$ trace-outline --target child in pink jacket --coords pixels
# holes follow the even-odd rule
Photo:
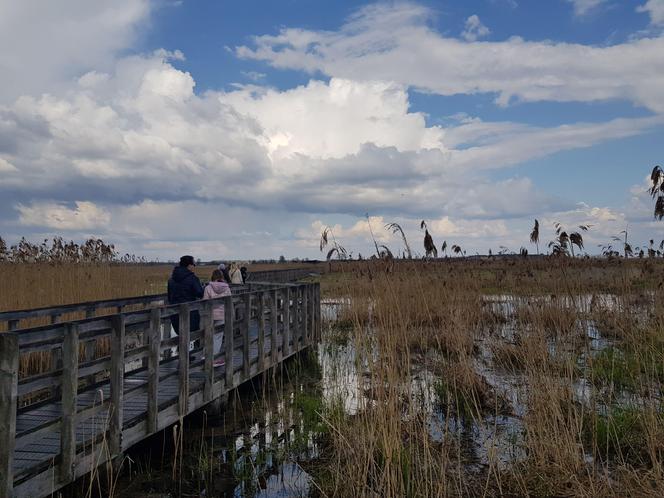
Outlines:
[[[224,280],[222,272],[218,269],[213,271],[210,281],[204,290],[204,294],[203,299],[213,299],[231,295],[230,287]],[[224,340],[224,330],[223,326],[225,322],[225,307],[224,300],[220,299],[213,304],[212,311],[215,330],[221,328],[221,334],[214,336],[215,350],[221,352],[222,347]],[[214,366],[219,366],[224,364],[224,358],[222,357],[214,361]]]

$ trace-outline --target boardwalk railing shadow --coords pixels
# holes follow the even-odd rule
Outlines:
[[[0,497],[35,497],[47,495],[110,460],[115,459],[137,442],[167,427],[316,342],[321,331],[320,288],[318,283],[282,284],[252,282],[248,285],[234,288],[232,296],[171,306],[165,305],[163,295],[35,310],[43,316],[85,311],[87,318],[0,333]],[[53,359],[50,370],[39,374],[18,376],[20,358],[38,352],[45,353]],[[226,321],[221,350],[215,348],[215,338],[220,339],[221,330],[213,325],[212,306],[225,306]],[[191,312],[200,314],[200,329],[190,331]],[[115,313],[94,317],[98,309],[116,307]],[[178,320],[180,335],[172,336],[171,319]],[[14,316],[10,319],[29,319],[30,315]],[[129,306],[143,307],[137,310],[123,311]]]

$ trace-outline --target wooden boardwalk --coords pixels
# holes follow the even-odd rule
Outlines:
[[[167,427],[316,342],[320,334],[320,290],[318,284],[253,284],[235,289],[232,297],[169,306],[159,303],[158,296],[147,296],[142,303],[126,300],[98,303],[100,308],[132,306],[143,309],[0,333],[0,497],[34,497],[45,496],[110,460],[117,458],[132,445]],[[212,323],[212,306],[225,306],[226,322],[222,343],[221,330]],[[34,370],[39,362],[50,366],[46,372],[32,375],[18,373]],[[200,329],[190,331],[191,313],[200,315]],[[179,322],[180,336],[171,337],[171,320]],[[53,308],[51,314],[72,312],[62,308]],[[85,303],[88,316],[96,303]],[[41,317],[49,314],[40,310]]]

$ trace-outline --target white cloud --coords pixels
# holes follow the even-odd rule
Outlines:
[[[8,161],[0,157],[0,172],[7,173],[14,172],[18,171],[15,166],[14,166]]]
[[[602,4],[607,2],[607,0],[567,0],[568,2],[573,4],[574,12],[576,16],[583,16],[587,14],[598,7]]]
[[[664,0],[647,0],[645,4],[637,7],[637,12],[641,12],[646,13],[650,16],[650,20],[651,24],[655,25],[660,26],[664,25]]]
[[[34,203],[30,205],[20,205],[16,207],[19,212],[19,222],[23,225],[44,227],[59,230],[84,230],[104,228],[108,226],[111,220],[111,216],[107,211],[91,202],[75,201],[75,208],[70,208],[63,204],[57,203]]]
[[[473,42],[480,38],[486,37],[490,34],[490,30],[482,23],[477,15],[473,14],[466,19],[465,26],[464,30],[461,35],[466,41]]]
[[[253,47],[241,46],[236,49],[237,56],[265,61],[274,67],[302,70],[312,73],[319,71],[331,76],[365,81],[384,80],[442,95],[496,93],[498,105],[506,105],[513,99],[530,102],[541,101],[574,101],[591,102],[612,99],[624,99],[657,112],[664,112],[664,38],[645,38],[615,45],[602,47],[568,43],[543,41],[531,42],[516,37],[499,42],[467,42],[445,37],[429,28],[428,21],[432,14],[424,7],[412,4],[378,5],[362,8],[337,31],[315,31],[293,28],[282,29],[278,35],[255,36]]]
[[[267,75],[264,73],[253,71],[243,71],[240,73],[252,81],[257,82],[265,79]]]
[[[171,61],[183,59],[183,53],[164,51],[112,60],[117,47],[125,46],[144,13],[126,13],[117,44],[106,44],[99,62],[72,64],[71,75],[55,74],[53,81],[70,81],[45,94],[26,85],[27,94],[0,105],[0,228],[41,229],[83,234],[92,229],[128,252],[174,258],[187,251],[203,258],[258,257],[271,254],[293,256],[292,239],[315,255],[323,219],[339,226],[334,228],[361,253],[374,250],[363,212],[378,213],[371,221],[379,243],[400,244],[400,240],[382,228],[386,221],[402,221],[408,237],[420,242],[419,219],[428,218],[437,243],[452,237],[471,253],[488,245],[523,244],[517,224],[534,213],[569,213],[567,218],[594,217],[608,223],[613,211],[578,212],[571,202],[545,195],[526,177],[493,180],[488,172],[561,151],[590,146],[643,132],[663,124],[661,116],[542,127],[509,122],[488,122],[465,115],[443,126],[428,125],[424,114],[410,110],[409,86],[445,93],[495,91],[527,100],[598,99],[624,97],[651,103],[662,92],[655,69],[662,62],[653,53],[659,38],[617,46],[616,51],[633,51],[640,68],[639,76],[629,74],[631,61],[605,70],[603,48],[512,40],[500,43],[467,43],[443,37],[427,28],[428,10],[404,3],[391,10],[382,5],[364,8],[339,32],[283,31],[284,52],[263,36],[246,56],[277,57],[271,63],[323,71],[333,76],[284,91],[257,85],[238,86],[231,91],[208,91],[197,94],[195,76],[175,68]],[[571,64],[569,76],[566,67],[574,53],[583,61]]]
[[[469,217],[518,216],[542,202],[553,207],[554,200],[543,198],[526,178],[502,181],[500,195],[496,195],[495,185],[484,177],[483,170],[503,168],[559,151],[583,147],[639,133],[663,123],[660,117],[624,119],[594,124],[582,123],[546,128],[503,122],[485,122],[467,116],[447,127],[427,126],[424,115],[410,111],[407,89],[394,83],[333,78],[328,82],[312,81],[307,85],[284,91],[252,86],[230,92],[193,93],[194,77],[171,66],[164,52],[150,56],[123,58],[110,73],[92,75],[67,96],[20,97],[11,107],[0,107],[0,136],[9,137],[6,158],[16,169],[8,172],[14,195],[70,201],[79,197],[101,199],[107,203],[136,204],[146,200],[214,200],[262,209],[284,208],[290,211],[344,213],[401,212],[419,216],[453,213]]]
[[[8,103],[20,95],[66,91],[71,81],[88,69],[103,69],[111,65],[119,52],[129,47],[135,41],[138,29],[147,19],[153,2],[149,0],[102,0],[91,2],[87,0],[60,0],[56,2],[45,0],[22,1],[2,0],[0,4],[0,65],[2,80],[0,87],[0,103]]]
[[[320,158],[338,158],[359,152],[361,144],[370,143],[380,146],[393,146],[402,151],[412,151],[431,148],[443,148],[441,127],[426,127],[424,114],[409,112],[408,94],[402,86],[396,84],[376,81],[358,82],[346,79],[332,78],[329,82],[311,81],[306,85],[285,91],[256,87],[248,87],[239,91],[219,95],[220,101],[231,106],[237,111],[256,120],[264,130],[268,150],[272,158],[288,157],[298,154]]]

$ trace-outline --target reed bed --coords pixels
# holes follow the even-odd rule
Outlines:
[[[359,371],[356,377],[363,394],[359,410],[321,412],[329,426],[329,448],[317,476],[321,496],[626,496],[664,496],[664,408],[661,397],[664,374],[664,328],[659,281],[663,265],[649,261],[615,262],[561,258],[515,259],[498,261],[376,262],[337,264],[338,273],[324,276],[323,294],[349,303],[337,318],[347,324],[346,336]],[[332,326],[329,332],[338,343],[338,327]]]

